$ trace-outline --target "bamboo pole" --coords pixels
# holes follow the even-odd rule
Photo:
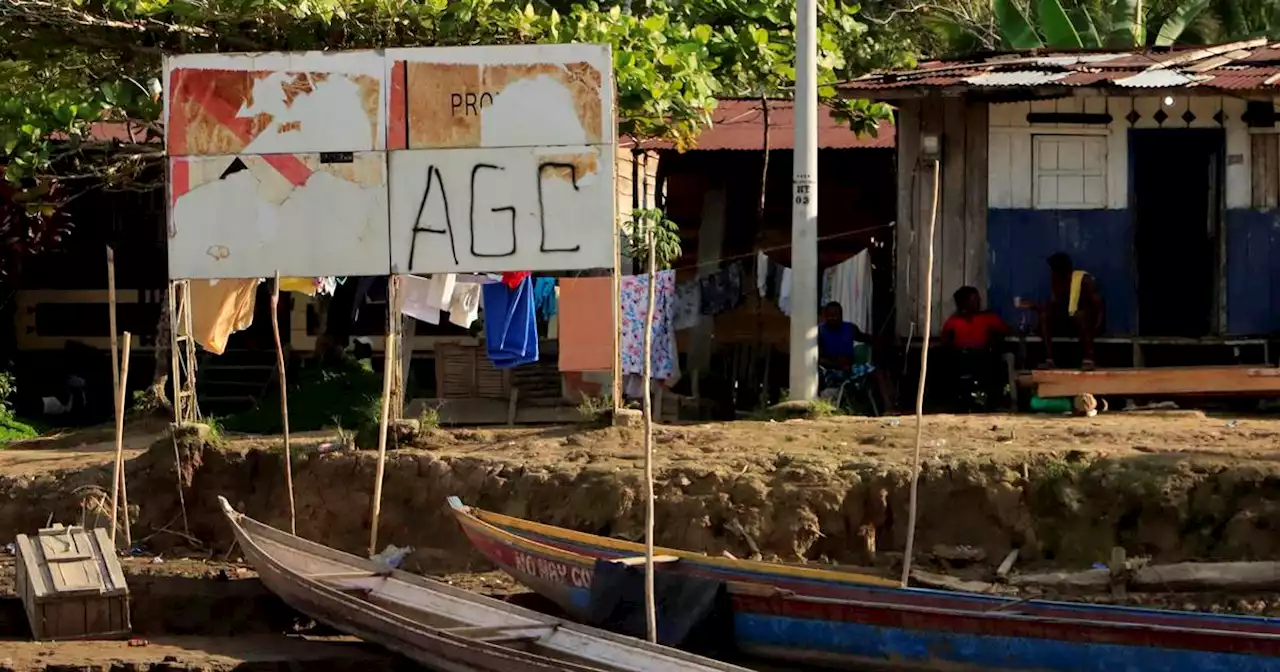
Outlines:
[[[125,494],[125,483],[123,449],[124,408],[131,342],[131,334],[126,331],[123,335],[123,351],[121,359],[120,384],[116,386],[115,397],[116,410],[115,457],[112,482],[111,539],[115,544],[119,505],[122,500],[126,510],[124,514],[125,522],[126,545],[131,547],[131,535],[129,528],[127,509],[127,494]]]
[[[296,516],[291,461],[291,447],[288,410],[286,371],[280,331],[278,313],[280,298],[280,286],[281,282],[279,270],[276,270],[275,281],[271,301],[271,319],[275,344],[277,364],[279,374],[284,450],[284,457],[287,493],[289,502],[290,532],[296,536]]]
[[[924,304],[924,318],[919,378],[915,404],[916,430],[909,503],[909,516],[907,538],[901,583],[904,588],[908,586],[911,568],[918,507],[918,485],[920,469],[923,428],[923,404],[926,384],[928,356],[932,326],[932,283],[934,259],[934,234],[936,222],[940,180],[940,164],[936,159],[932,162],[933,178],[930,217],[927,231],[925,265],[923,280]]]
[[[393,379],[396,367],[396,333],[399,329],[400,317],[398,294],[398,277],[393,275],[389,278],[388,295],[388,332],[384,348],[384,376],[380,415],[378,454],[371,516],[369,552],[370,558],[377,553],[377,538],[385,465],[389,416]]]
[[[648,641],[656,643],[657,639],[656,607],[654,577],[654,477],[653,454],[653,416],[650,392],[652,368],[651,346],[656,293],[655,262],[655,235],[652,227],[647,233],[648,257],[647,311],[644,324],[643,347],[644,352],[643,367],[643,410],[645,465],[645,572],[644,591],[647,635]]]

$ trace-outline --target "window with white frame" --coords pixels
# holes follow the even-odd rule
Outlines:
[[[1107,207],[1107,137],[1100,135],[1034,135],[1032,144],[1034,205],[1035,209],[1103,209]]]

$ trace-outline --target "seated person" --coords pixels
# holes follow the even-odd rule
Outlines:
[[[988,351],[994,348],[1009,333],[1009,329],[1001,317],[992,311],[983,309],[980,293],[975,287],[964,286],[954,292],[953,297],[957,310],[944,323],[942,330],[942,347],[958,350],[975,350]]]
[[[823,308],[823,320],[818,329],[819,366],[828,370],[849,373],[853,371],[856,343],[869,343],[870,338],[854,324],[843,320],[841,304],[833,301]]]
[[[1094,340],[1104,327],[1105,309],[1100,291],[1093,277],[1085,271],[1075,269],[1071,257],[1059,251],[1048,258],[1051,276],[1051,298],[1047,304],[1038,304],[1031,302],[1021,302],[1020,307],[1038,310],[1041,333],[1046,355],[1042,368],[1055,368],[1052,341],[1054,334],[1079,337],[1083,353],[1082,369],[1091,370],[1095,367],[1094,356]]]
[[[1009,332],[1009,328],[999,315],[983,308],[979,291],[972,286],[963,286],[953,294],[956,310],[944,323],[941,336],[941,367],[944,374],[942,385],[948,392],[950,400],[968,406],[969,402],[964,396],[975,391],[973,385],[965,386],[965,378],[976,382],[977,388],[985,393],[988,403],[1002,396],[1005,379],[1003,366],[998,355],[1002,340]]]

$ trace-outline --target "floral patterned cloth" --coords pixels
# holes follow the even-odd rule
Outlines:
[[[648,275],[622,277],[621,282],[620,298],[621,312],[621,365],[624,374],[643,374],[644,345],[643,335],[648,303]],[[651,375],[654,379],[665,380],[674,376],[676,354],[673,346],[675,294],[675,272],[670,270],[656,272],[655,285],[656,293],[651,345]]]

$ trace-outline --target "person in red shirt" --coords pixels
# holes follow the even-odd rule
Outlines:
[[[953,294],[956,307],[956,312],[945,321],[942,331],[942,340],[945,347],[961,350],[990,350],[1000,342],[1009,332],[1009,328],[999,315],[990,310],[983,310],[980,294],[976,288],[964,285]]]
[[[943,324],[941,340],[945,378],[942,386],[948,390],[949,401],[967,408],[973,407],[973,391],[981,391],[984,397],[979,405],[989,407],[1003,396],[1003,382],[1001,374],[1005,370],[1000,361],[999,349],[1010,330],[1001,317],[993,311],[983,309],[980,292],[972,286],[963,286],[953,293],[956,310]]]

